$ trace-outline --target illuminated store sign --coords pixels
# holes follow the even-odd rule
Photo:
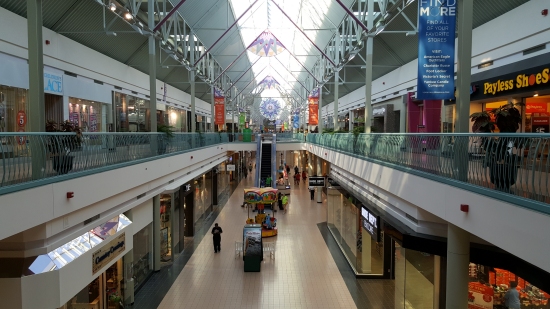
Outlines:
[[[363,225],[364,229],[368,232],[375,241],[380,242],[380,226],[379,228],[380,217],[374,214],[366,208],[362,207],[361,210]]]
[[[124,252],[125,248],[125,233],[122,233],[110,242],[94,253],[92,258],[93,264],[92,268],[93,274],[97,273],[100,269],[107,265],[110,261],[114,260],[120,253]]]

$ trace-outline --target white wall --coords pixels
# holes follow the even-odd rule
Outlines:
[[[141,230],[153,221],[153,199],[149,199],[144,202],[136,207],[132,208],[132,220],[131,218],[134,234]]]
[[[541,16],[542,9],[548,9],[548,0],[532,0],[508,12],[473,30],[472,49],[472,74],[478,73],[539,55],[548,51],[550,47],[550,17]],[[378,99],[384,95],[388,99],[408,93],[407,88],[414,87],[412,91],[416,91],[417,60],[416,59],[373,81],[372,86],[372,99]],[[349,107],[360,103],[364,105],[365,92],[364,86],[337,100],[339,104],[339,111],[345,110]],[[542,51],[523,56],[522,51],[541,44],[547,44],[547,49]],[[323,116],[334,114],[332,101],[327,107],[322,108]],[[477,69],[478,64],[493,60],[493,65],[482,69]],[[392,95],[399,90],[399,95]]]
[[[135,91],[142,94],[149,94],[149,79],[148,75],[67,38],[48,29],[43,27],[43,40],[50,40],[50,45],[44,45],[44,65],[64,71],[68,71],[78,75],[104,82],[105,86],[109,86],[111,91],[116,91],[113,86],[118,86],[131,91]],[[14,86],[22,88],[28,88],[28,68],[27,61],[28,55],[27,48],[28,44],[27,23],[26,19],[0,7],[0,70],[0,84]],[[189,107],[190,103],[190,95],[169,85],[166,100]],[[209,103],[196,98],[196,109],[209,115],[211,111]],[[157,96],[162,98],[164,83],[157,79]],[[17,72],[13,81],[9,82],[10,76],[5,72]],[[9,55],[19,58],[19,60],[5,57]],[[5,59],[10,59],[3,64]],[[113,101],[110,99],[105,103]],[[7,54],[2,56],[1,53]]]
[[[550,250],[550,216],[485,196],[425,178],[417,176],[366,161],[314,145],[308,145],[309,151],[331,163],[332,168],[336,166],[360,179],[364,179],[372,191],[382,197],[392,196],[397,197],[407,204],[413,205],[448,222],[460,227],[474,235],[550,273],[550,264],[548,258]],[[460,204],[470,205],[468,214],[460,211]],[[401,207],[398,202],[397,207],[407,213],[407,206]]]
[[[125,250],[117,255],[115,258],[94,274],[92,270],[93,262],[93,255],[101,246],[93,248],[58,270],[19,278],[0,278],[0,298],[2,302],[2,308],[19,308],[23,309],[46,308],[57,308],[63,305],[89,284],[109,267],[114,264],[133,248],[133,242],[134,228],[132,223],[125,228],[102,242],[103,246],[107,245],[113,239],[122,233],[125,233]]]
[[[42,238],[46,238],[59,233],[113,207],[135,199],[139,195],[166,184],[170,181],[207,165],[219,157],[225,157],[228,153],[226,147],[213,146],[173,156],[87,176],[2,195],[2,205],[17,205],[17,207],[1,207],[0,212],[0,240],[41,224],[49,223]],[[74,192],[74,198],[66,199],[66,192]]]

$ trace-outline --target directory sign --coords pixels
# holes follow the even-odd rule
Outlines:
[[[441,100],[454,98],[454,71],[455,49],[455,38],[456,18],[457,0],[421,0],[417,2],[419,6],[418,29],[418,63],[417,94],[416,98],[419,100]]]
[[[324,187],[325,185],[325,178],[323,177],[312,176],[308,178],[309,180],[309,186],[314,187]]]

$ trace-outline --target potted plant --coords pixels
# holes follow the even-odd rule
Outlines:
[[[171,139],[175,136],[174,135],[173,131],[174,127],[168,125],[160,124],[158,125],[157,126],[157,132],[159,133],[163,133],[165,134],[160,134],[158,135],[157,146],[158,154],[165,154],[166,152],[167,147],[170,143]]]
[[[508,138],[495,138],[481,137],[481,148],[485,150],[484,166],[489,168],[491,182],[495,185],[497,190],[508,191],[510,187],[516,182],[519,165],[519,159],[518,155],[512,152],[514,147],[523,147]],[[501,133],[514,133],[519,129],[521,121],[521,113],[517,106],[523,106],[523,103],[515,103],[509,102],[496,109],[489,111],[484,111],[471,114],[469,119],[473,122],[472,131],[476,133],[492,133],[497,127]]]
[[[47,144],[48,150],[52,157],[53,169],[59,174],[65,174],[72,170],[74,158],[74,156],[70,155],[70,152],[81,148],[82,138],[82,133],[81,129],[78,125],[67,120],[58,124],[52,120],[46,121],[46,132],[52,132],[67,133],[63,135],[53,135],[48,138]],[[75,133],[74,135],[68,133]]]

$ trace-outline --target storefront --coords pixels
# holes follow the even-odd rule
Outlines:
[[[472,75],[472,81],[470,97],[470,113],[485,111],[489,112],[510,103],[522,103],[517,106],[521,113],[522,119],[519,132],[532,133],[547,133],[550,129],[550,64],[548,60],[549,54],[545,54],[522,61]],[[445,101],[443,132],[453,132],[456,118],[456,105],[454,101]],[[495,132],[499,131],[497,126]]]
[[[150,124],[151,124],[150,106],[150,101],[135,95],[130,95],[118,92],[113,92],[113,96],[115,113],[115,124],[116,132],[150,132],[151,130]]]
[[[111,105],[109,104],[71,97],[69,97],[69,121],[79,125],[83,132],[107,132],[107,118],[112,119],[111,111],[110,109]]]
[[[385,101],[373,104],[372,111],[372,123],[373,131],[377,133],[394,133],[405,132],[405,115],[407,96],[400,96]]]

